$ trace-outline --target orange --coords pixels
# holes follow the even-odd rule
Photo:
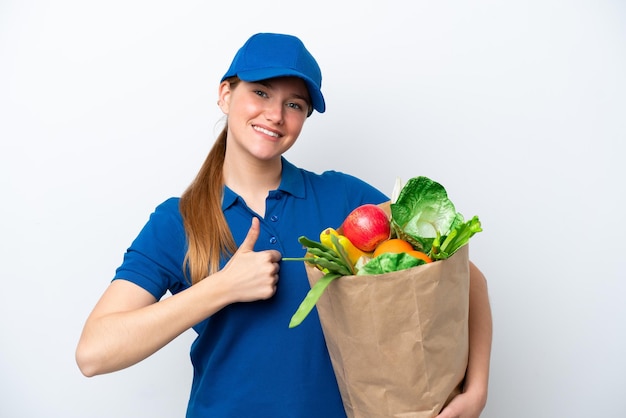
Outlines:
[[[426,254],[420,251],[416,250],[410,250],[412,251],[407,251],[407,255],[408,254],[414,257],[422,260],[428,263],[432,262],[432,259]]]
[[[374,251],[373,256],[374,257],[384,253],[400,253],[414,251],[413,246],[408,242],[404,240],[397,238],[393,238],[384,241],[378,245]]]

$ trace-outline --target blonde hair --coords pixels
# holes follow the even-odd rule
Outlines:
[[[221,257],[229,257],[236,251],[237,247],[222,210],[223,186],[223,168],[226,149],[228,124],[226,124],[207,156],[196,177],[180,198],[179,208],[182,216],[187,239],[188,246],[183,265],[184,272],[189,272],[191,284],[195,284],[210,275],[218,271]],[[235,77],[229,80],[232,89],[236,86],[239,80]]]

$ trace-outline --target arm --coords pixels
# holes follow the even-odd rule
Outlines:
[[[116,280],[111,283],[87,319],[76,350],[76,361],[82,373],[87,376],[112,372],[132,365],[148,357],[188,329],[231,303],[239,301],[243,302],[269,298],[275,293],[280,253],[271,250],[258,252],[252,250],[259,233],[259,221],[255,218],[246,239],[224,268],[216,274],[177,294],[158,302],[149,292],[130,282],[123,280]]]
[[[487,397],[492,337],[492,319],[486,280],[483,274],[474,264],[470,262],[470,289],[469,312],[469,359],[464,384],[463,393],[454,398],[450,404],[436,418],[478,418],[486,403]]]

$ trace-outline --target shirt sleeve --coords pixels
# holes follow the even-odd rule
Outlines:
[[[186,251],[186,238],[181,215],[178,209],[178,199],[172,198],[158,206],[124,255],[123,262],[117,269],[113,280],[122,279],[134,283],[148,291],[158,300],[169,290],[174,294],[189,286],[183,270],[183,262]]]

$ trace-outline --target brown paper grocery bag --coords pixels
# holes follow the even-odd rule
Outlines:
[[[433,418],[459,392],[466,371],[468,354],[469,266],[467,244],[449,258],[402,271],[370,276],[345,276],[331,282],[316,305],[348,418]],[[307,264],[307,272],[311,286],[322,276],[322,272]]]

